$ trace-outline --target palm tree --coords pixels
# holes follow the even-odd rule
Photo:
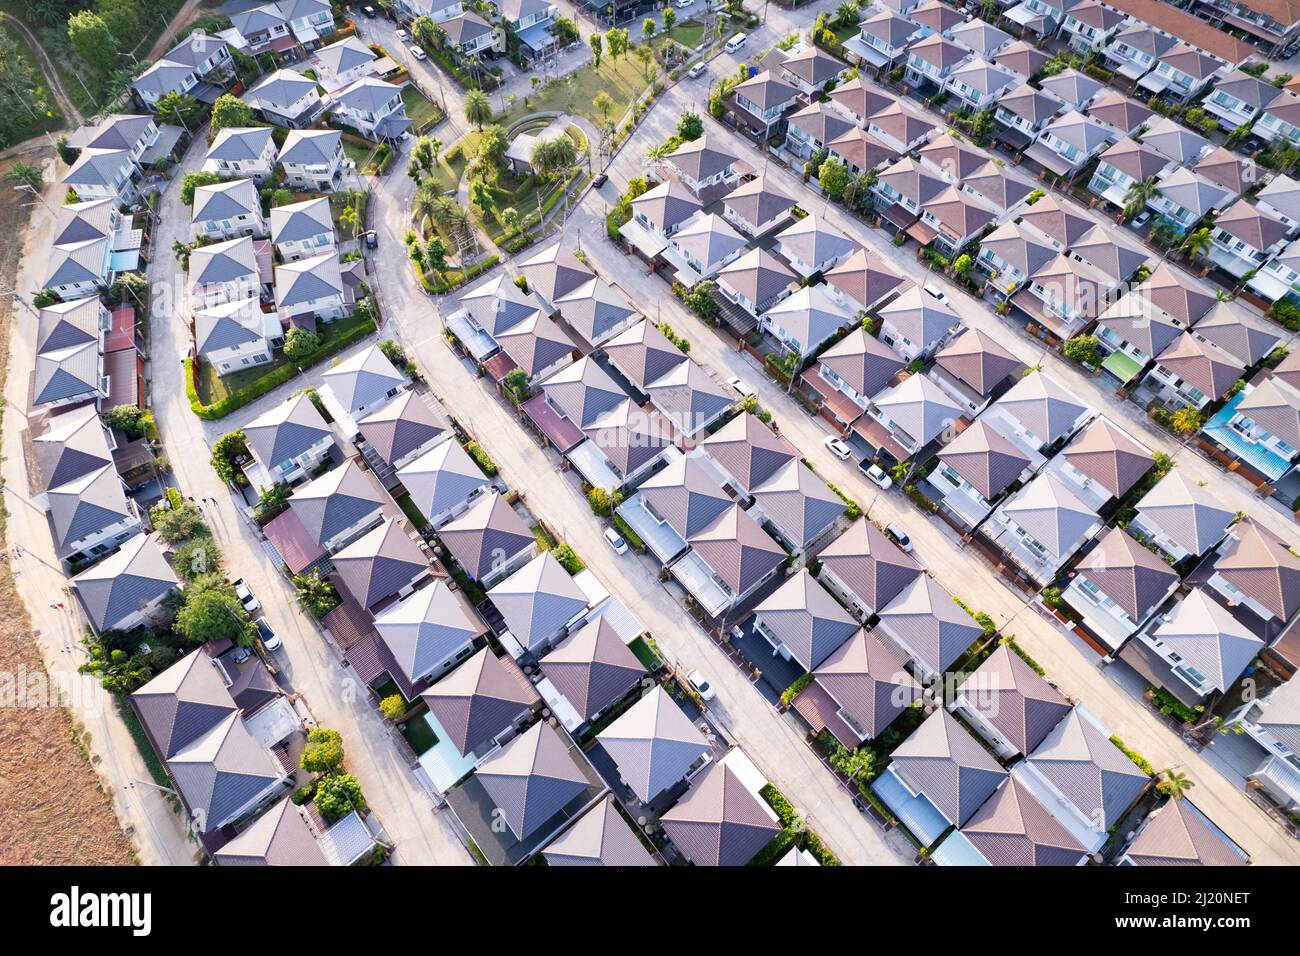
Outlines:
[[[1160,780],[1157,785],[1157,790],[1161,793],[1174,799],[1184,799],[1191,788],[1195,786],[1194,782],[1187,778],[1186,773],[1173,768],[1162,770]]]
[[[1159,191],[1156,186],[1156,178],[1153,176],[1143,181],[1136,181],[1125,194],[1124,219],[1130,219],[1141,211],[1149,201],[1159,195]]]
[[[439,192],[430,184],[426,184],[417,190],[412,200],[411,209],[413,220],[417,222],[423,221],[425,217],[433,217],[440,198]]]
[[[1203,227],[1189,234],[1185,239],[1181,247],[1182,252],[1190,262],[1202,255],[1209,249],[1212,244],[1211,234],[1209,228]]]
[[[489,97],[481,90],[473,89],[467,93],[464,106],[466,119],[477,127],[481,131],[484,124],[492,120],[492,109]]]
[[[15,182],[35,190],[40,189],[43,183],[44,177],[42,169],[34,165],[22,162],[18,162],[13,165],[8,174],[8,178]]]

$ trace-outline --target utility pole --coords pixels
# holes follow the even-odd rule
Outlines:
[[[53,211],[39,190],[38,190],[29,183],[21,183],[12,187],[17,191],[24,191],[29,192],[45,207],[46,211],[52,215]]]

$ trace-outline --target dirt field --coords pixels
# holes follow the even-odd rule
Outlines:
[[[70,718],[59,708],[29,709],[0,705],[0,865],[104,865],[132,863],[132,853],[97,774],[89,764]],[[17,592],[8,562],[0,564],[0,679],[44,670],[33,639],[27,613]],[[0,249],[0,275],[7,285],[14,281],[20,248],[18,238],[28,217],[17,192],[5,185],[0,191]],[[7,367],[12,302],[7,298],[0,299],[0,387]],[[0,541],[9,546],[4,536],[4,514],[0,510]],[[0,161],[0,182],[11,164]]]

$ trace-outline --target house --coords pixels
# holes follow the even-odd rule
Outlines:
[[[1268,180],[1269,176],[1251,160],[1240,156],[1223,147],[1216,147],[1208,153],[1193,167],[1193,171],[1228,191],[1231,196],[1243,197],[1258,184]],[[1270,211],[1260,209],[1266,214],[1285,222],[1285,220]],[[1286,225],[1288,232],[1292,229],[1292,225]]]
[[[1031,196],[1034,188],[1021,180],[1008,175],[1000,165],[990,160],[962,179],[961,190],[980,199],[998,213],[995,222],[1007,221],[1014,217],[1016,209]]]
[[[255,182],[251,179],[236,179],[195,188],[192,211],[191,234],[194,239],[204,238],[215,241],[227,240],[241,236],[266,236],[267,224],[262,212],[261,202]]]
[[[1102,538],[1098,545],[1079,562],[1065,591],[1067,601],[1082,617],[1084,627],[1112,653],[1118,650],[1130,636],[1142,629],[1180,584],[1179,574],[1159,556],[1119,528],[1112,528]]]
[[[898,290],[906,288],[910,282],[894,269],[883,257],[865,248],[859,248],[850,253],[847,258],[825,273],[827,292],[842,305],[861,314],[885,301]]]
[[[1238,70],[1233,71],[1215,83],[1213,91],[1201,102],[1203,110],[1215,116],[1221,129],[1228,132],[1242,126],[1250,127],[1260,118],[1268,105],[1278,97],[1277,89],[1262,79]]]
[[[660,686],[656,686],[597,735],[599,746],[614,763],[620,778],[643,805],[669,804],[681,792],[682,786],[712,761],[710,748],[702,733]],[[668,798],[661,802],[659,798],[666,794]]]
[[[1188,169],[1180,168],[1158,180],[1156,184],[1158,192],[1147,201],[1147,206],[1173,224],[1180,233],[1185,233],[1204,217],[1226,207],[1231,197],[1227,191]]]
[[[920,218],[923,205],[947,189],[949,184],[931,172],[919,162],[909,157],[905,157],[881,172],[874,187],[875,205],[881,212],[883,223],[890,231],[898,232],[907,230]]]
[[[1291,620],[1300,604],[1300,559],[1283,539],[1248,517],[1235,524],[1218,547],[1212,573],[1204,585],[1230,606],[1272,627],[1284,625]]]
[[[1266,321],[1256,313],[1242,309],[1234,302],[1216,302],[1209,312],[1194,324],[1191,333],[1194,337],[1206,340],[1234,358],[1246,368],[1252,367],[1270,355],[1279,345],[1281,341],[1275,325]]]
[[[860,419],[855,428],[879,453],[884,452],[899,462],[906,461],[937,439],[948,438],[955,434],[962,410],[927,376],[913,375],[871,399],[867,413],[872,427]]]
[[[1102,151],[1088,185],[1088,190],[1122,211],[1129,206],[1131,192],[1137,184],[1153,179],[1159,180],[1165,178],[1177,168],[1175,162],[1149,146],[1125,136]]]
[[[1041,132],[1037,141],[1026,149],[1025,155],[1056,175],[1071,178],[1113,141],[1114,135],[1108,127],[1075,109],[1048,123]]]
[[[1170,799],[1143,821],[1120,860],[1120,865],[1140,866],[1240,866],[1249,864],[1249,855],[1188,799]]]
[[[702,441],[693,456],[703,458],[716,468],[718,484],[729,487],[739,499],[749,497],[756,489],[778,473],[782,467],[799,459],[798,449],[751,413],[742,413]]]
[[[938,34],[950,38],[954,31],[966,21],[965,17],[955,9],[937,0],[925,0],[905,15],[921,28],[923,38]]]
[[[973,418],[1008,387],[1008,381],[1024,371],[1023,364],[983,331],[976,329],[962,329],[935,356],[935,362],[925,373],[931,378]]]
[[[919,575],[879,612],[875,631],[882,639],[892,644],[912,666],[913,672],[925,682],[948,671],[982,635],[982,627],[930,576]]]
[[[1257,270],[1280,253],[1287,244],[1289,229],[1284,223],[1245,199],[1239,199],[1216,218],[1211,231],[1212,244],[1205,254],[1208,260],[1237,279]]]
[[[449,743],[458,759],[442,758],[452,766],[453,779],[443,781],[449,787],[485,757],[499,751],[501,744],[515,736],[516,729],[542,707],[542,700],[532,685],[508,656],[499,656],[486,646],[420,693],[420,697],[428,706],[428,723],[442,731],[439,737]]]
[[[473,11],[468,11],[460,15],[453,17],[439,24],[448,38],[448,42],[462,57],[471,58],[484,56],[494,49],[496,41],[496,31],[489,23]]]
[[[275,267],[276,306],[281,321],[286,322],[308,316],[326,322],[346,314],[346,288],[343,281],[336,252],[331,250],[307,258],[286,262]]]
[[[942,448],[938,465],[925,480],[946,513],[953,515],[971,529],[978,527],[1002,498],[1030,478],[1032,473],[1030,457],[982,420],[977,421]]]
[[[967,49],[947,39],[940,33],[932,34],[908,47],[905,71],[905,80],[909,85],[934,87],[943,90],[952,72],[972,55]]]
[[[773,135],[774,130],[778,130],[784,114],[799,103],[801,89],[773,74],[771,70],[764,70],[734,87],[733,107],[738,114],[737,118],[747,126],[752,134],[764,140]]]
[[[68,137],[67,146],[75,150],[91,149],[114,150],[126,150],[135,164],[144,166],[168,155],[175,142],[172,136],[164,137],[153,117],[149,115],[123,114],[110,114],[93,126],[83,126]]]
[[[695,140],[685,142],[662,160],[668,169],[699,198],[707,191],[712,192],[714,187],[726,185],[734,186],[739,180],[735,167],[738,158],[723,150],[710,145],[707,133]]]
[[[595,866],[618,867],[653,866],[658,865],[618,809],[614,795],[608,795],[594,807],[586,812],[571,826],[541,851],[549,866]]]
[[[871,522],[862,517],[819,553],[818,559],[822,565],[817,579],[842,601],[854,616],[864,624],[878,611],[887,606],[922,574],[921,566],[909,555],[903,552]]]
[[[1136,504],[1136,513],[1127,530],[1137,538],[1156,547],[1177,564],[1191,557],[1198,558],[1222,541],[1237,515],[1220,503],[1207,489],[1185,477],[1176,468],[1164,476]]]
[[[1049,584],[1064,564],[1102,528],[1098,515],[1051,472],[1036,475],[1018,492],[996,508],[991,516],[988,534],[1013,563],[1020,567],[1029,578],[1041,586]]]
[[[187,95],[210,105],[224,92],[222,84],[233,72],[233,59],[227,42],[222,38],[207,35],[203,30],[195,30],[150,66],[132,81],[131,87],[139,101],[151,112],[156,111],[158,102],[171,92]]]
[[[337,255],[335,233],[328,200],[325,196],[271,208],[270,233],[273,244],[282,261],[291,262],[326,254]]]
[[[1090,860],[1082,844],[1064,828],[1027,788],[1013,777],[1006,779],[964,826],[947,837],[930,855],[937,865],[981,866],[1082,866]]]
[[[844,118],[843,112],[835,108],[833,100],[814,102],[787,117],[786,147],[802,159],[807,159],[853,128],[853,124]]]
[[[868,129],[872,117],[898,104],[898,100],[860,76],[838,86],[829,93],[828,106],[840,116],[859,128]],[[806,110],[796,115],[803,116]]]
[[[1062,206],[1053,196],[1045,195],[1022,213],[1019,223],[1062,253],[1096,225],[1093,221],[1077,213],[1067,206]]]
[[[273,172],[277,162],[278,152],[271,127],[233,127],[223,129],[218,132],[207,152],[203,169],[225,177],[251,178],[260,183]]]
[[[1022,35],[1028,38],[1030,32],[1037,34],[1045,39],[1055,34],[1063,19],[1064,4],[1063,0],[1026,0],[1009,6],[1004,15],[1009,21],[1022,27]]]
[[[922,160],[923,166],[954,186],[959,184],[986,164],[988,158],[946,133],[935,137],[928,143],[917,151],[918,157]]]
[[[917,149],[930,138],[938,127],[935,123],[919,112],[897,100],[892,100],[887,105],[871,114],[866,125],[867,131],[889,148],[900,155]]]
[[[188,277],[189,285],[188,291],[191,310],[198,311],[226,303],[249,299],[256,300],[260,298],[264,285],[252,237],[243,237],[195,248],[190,252]]]
[[[999,97],[994,119],[1001,128],[996,135],[1014,148],[1025,148],[1036,139],[1043,129],[1066,108],[1062,100],[1024,82]]]
[[[250,56],[258,56],[272,49],[292,50],[295,42],[289,31],[289,24],[277,2],[270,2],[230,16],[233,36],[231,41],[235,47]]]
[[[964,826],[1007,778],[1007,773],[989,752],[946,710],[936,710],[893,753],[888,767],[871,785],[874,793],[893,813],[908,821],[908,829],[926,846],[933,844],[950,826]]]
[[[756,787],[741,777],[728,762],[733,755],[744,756],[740,750],[733,750],[722,760],[709,767],[693,780],[689,789],[672,808],[659,818],[664,831],[687,859],[696,866],[744,866],[781,832],[781,824],[776,814],[757,792],[763,778],[754,771]],[[750,769],[754,766],[744,759]]]
[[[679,228],[669,241],[671,249],[676,252],[686,267],[699,277],[689,284],[693,285],[702,279],[710,278],[726,265],[735,261],[746,248],[746,241],[719,214],[699,212]]]
[[[327,554],[335,554],[385,520],[383,495],[379,485],[358,466],[354,458],[298,487],[290,498],[290,508],[311,540]]]
[[[915,39],[921,38],[921,28],[906,17],[885,7],[873,7],[861,24],[858,35],[847,38],[844,42],[844,52],[851,62],[869,65],[877,69],[891,67],[905,52],[909,44]]]
[[[409,596],[435,573],[425,550],[412,539],[404,522],[386,517],[380,524],[332,556],[335,583],[363,608],[374,613]],[[486,629],[480,625],[476,633]]]
[[[323,192],[333,192],[340,188],[344,161],[341,134],[338,130],[291,130],[285,141],[278,158],[288,184],[299,188]]]
[[[375,344],[345,359],[324,372],[322,376],[323,383],[318,393],[324,405],[349,438],[361,432],[356,423],[386,404],[409,387],[408,381],[392,364]]]
[[[795,207],[795,201],[763,176],[759,176],[738,186],[723,198],[723,217],[741,233],[750,238],[762,236],[784,222]]]
[[[1049,469],[1069,485],[1082,500],[1099,512],[1108,510],[1108,506],[1122,498],[1153,465],[1151,451],[1105,417],[1099,416],[1088,423],[1050,463]]]
[[[293,780],[274,757],[271,748],[284,739],[266,740],[278,731],[301,732],[301,723],[279,694],[264,707],[280,711],[276,731],[257,730],[264,736],[254,736],[244,713],[236,706],[218,665],[204,650],[193,651],[131,694],[131,704],[153,748],[161,758],[190,819],[199,833],[211,834],[256,814],[258,810],[285,795]]]
[[[668,179],[631,201],[632,220],[662,240],[667,240],[702,207],[689,189],[676,179]]]
[[[464,513],[476,499],[488,492],[492,484],[457,441],[444,439],[397,467],[396,474],[413,502],[433,530],[439,530],[450,521]],[[363,433],[370,429],[367,418],[363,423]]]
[[[837,521],[847,508],[842,498],[809,467],[801,462],[791,461],[782,466],[776,473],[752,490],[754,502],[749,513],[767,524],[781,542],[792,552],[806,552],[813,548],[834,530]]]
[[[604,615],[587,621],[543,656],[538,665],[544,679],[540,686],[545,698],[550,690],[559,696],[559,703],[571,710],[565,727],[572,731],[591,723],[628,695],[645,676],[645,668]]]
[[[127,632],[149,624],[165,598],[179,587],[179,582],[154,538],[138,531],[125,540],[118,551],[72,578],[71,587],[96,634],[111,631]]]
[[[829,153],[843,162],[851,175],[865,174],[899,158],[896,150],[870,133],[856,127],[852,127],[844,133],[830,142],[827,147]]]
[[[1276,257],[1266,264],[1247,281],[1247,288],[1270,303],[1285,299],[1300,298],[1300,242],[1292,240]],[[1258,203],[1259,208],[1265,208],[1263,203]]]
[[[1186,102],[1199,94],[1212,82],[1226,75],[1234,64],[1230,64],[1188,43],[1181,41],[1160,56],[1157,67],[1139,81],[1138,87],[1175,102]]]
[[[898,354],[861,328],[856,328],[820,354],[814,372],[806,370],[801,380],[821,394],[825,409],[833,413],[837,421],[846,429],[857,421],[866,410],[871,399],[890,385],[906,364]]]
[[[439,541],[472,580],[481,581],[486,588],[505,579],[532,559],[537,552],[537,543],[529,527],[502,495],[494,491],[473,501],[463,513],[439,529]]]
[[[278,69],[264,77],[243,95],[243,101],[258,111],[266,121],[293,129],[305,129],[313,124],[325,109],[325,104],[319,94],[316,82],[300,73],[286,69]]]
[[[838,228],[814,212],[794,221],[777,234],[777,252],[803,280],[819,273],[828,273],[843,261],[858,248],[858,244]]]
[[[724,297],[756,318],[791,294],[798,285],[793,272],[768,251],[760,247],[751,250],[718,270],[717,275],[718,290]]]
[[[579,340],[588,349],[594,349],[633,325],[640,319],[640,315],[626,297],[603,279],[593,276],[570,291],[551,300],[547,299],[547,291],[532,283],[530,275],[530,288],[545,301],[551,301],[566,325],[576,333]]]
[[[840,330],[854,321],[854,316],[846,310],[825,291],[824,285],[800,287],[795,293],[764,312],[759,320],[759,327],[777,338],[785,350],[803,357],[814,354]]]
[[[222,375],[271,361],[274,348],[282,344],[283,334],[279,319],[274,313],[264,313],[257,299],[239,299],[194,310],[193,327],[195,351],[202,361]]]
[[[1063,341],[1077,334],[1103,311],[1119,281],[1108,276],[1090,263],[1061,254],[1030,276],[1028,287],[1012,298],[1012,305],[1055,340]]]
[[[1036,230],[1024,227],[1019,222],[1009,222],[1000,226],[981,240],[979,254],[975,258],[976,265],[989,276],[989,284],[1003,297],[1008,297],[1024,286],[1031,276],[1055,259],[1059,251],[1045,238],[1041,238]],[[1045,196],[1040,202],[1047,201]]]
[[[500,22],[514,33],[521,46],[522,53],[526,60],[532,61],[555,50],[556,42],[550,31],[551,25],[559,14],[558,9],[544,0],[504,0],[499,7]]]
[[[955,68],[948,75],[945,88],[956,96],[963,104],[976,111],[989,108],[998,101],[1002,94],[1023,82],[1023,78],[976,55]]]
[[[1195,13],[1223,29],[1244,29],[1263,52],[1273,57],[1284,58],[1292,53],[1300,27],[1300,19],[1292,8],[1285,5],[1277,7],[1254,0],[1197,0],[1192,7]]]
[[[1243,467],[1269,481],[1276,481],[1291,471],[1300,452],[1300,385],[1294,384],[1293,371],[1297,363],[1289,357],[1270,374],[1266,372],[1259,374],[1217,412],[1202,432],[1217,450],[1232,457]]]
[[[330,35],[334,30],[334,20],[332,10],[328,0],[275,0],[289,26],[291,32],[301,46],[311,49],[320,43],[320,37]]]
[[[922,291],[919,287],[914,286],[877,311],[880,321],[878,335],[881,342],[892,348],[907,361],[929,358],[942,347],[960,326],[961,319],[950,307]]]
[[[979,19],[975,18],[958,23],[947,30],[946,34],[949,38],[975,52],[978,56],[988,60],[1013,42],[1013,36]]]
[[[115,550],[140,530],[142,523],[137,504],[127,496],[124,485],[111,461],[106,464],[90,467],[56,484],[51,483],[32,498],[32,503],[45,511],[57,555],[67,570],[77,570]]]
[[[119,205],[128,205],[134,200],[136,192],[136,180],[141,172],[128,149],[105,149],[87,148],[80,151],[76,159],[62,178],[62,184],[74,193],[79,202],[104,199],[112,200]]]
[[[1066,9],[1060,32],[1073,51],[1087,54],[1101,52],[1125,23],[1126,18],[1122,13],[1096,0],[1085,0]]]
[[[1155,115],[1151,109],[1113,89],[1105,89],[1097,94],[1087,107],[1086,112],[1089,117],[1100,122],[1127,137],[1138,135]]]
[[[143,240],[140,232],[131,228],[131,222],[123,218],[114,200],[102,199],[79,202],[57,207],[54,213],[53,239],[43,269],[42,288],[56,292],[64,302],[95,295],[112,284],[118,271],[129,271],[138,261]]]
[[[1028,790],[1070,833],[1088,852],[1096,852],[1106,841],[1109,831],[1125,817],[1147,789],[1150,779],[1110,739],[1110,733],[1090,712],[1077,705],[1047,736],[1036,749],[1012,769],[1013,778]]]
[[[260,493],[280,483],[292,485],[303,480],[330,458],[336,447],[332,433],[306,394],[301,393],[283,402],[244,425],[242,431],[253,462],[244,467],[253,489]]]
[[[57,408],[107,400],[111,385],[106,376],[104,361],[104,335],[111,327],[111,316],[97,296],[66,302],[58,302],[40,309],[38,313],[35,346],[36,358],[30,394],[30,405],[34,408]]]
[[[1293,811],[1300,803],[1300,686],[1294,678],[1264,697],[1247,701],[1225,720],[1226,724],[1239,729],[1265,752],[1262,761],[1248,776],[1248,780],[1278,805]]]
[[[1043,90],[1066,104],[1069,112],[1084,112],[1104,88],[1104,84],[1073,68],[1067,68],[1059,73],[1040,79],[1040,85]]]
[[[1066,439],[1077,431],[1093,416],[1092,409],[1079,402],[1071,392],[1050,376],[1038,371],[1024,376],[1001,398],[986,410],[981,418],[1032,457],[1039,456],[1039,465],[1045,449]]]
[[[335,43],[320,48],[315,55],[317,77],[326,90],[331,92],[340,90],[363,78],[375,76],[377,63],[376,53],[362,40],[353,35]]]
[[[805,568],[791,578],[755,608],[755,632],[771,646],[773,654],[796,662],[806,671],[813,671],[859,630],[859,625]]]
[[[847,748],[856,749],[863,743],[877,737],[921,695],[921,687],[906,670],[898,656],[873,633],[859,629],[826,658],[814,671],[812,683],[794,698],[793,706],[818,735],[826,729]]]
[[[1167,117],[1161,117],[1149,123],[1149,127],[1142,137],[1142,142],[1182,166],[1191,167],[1195,165],[1214,148],[1212,143]]]
[[[947,256],[955,258],[967,245],[977,239],[985,227],[995,222],[999,215],[971,192],[950,186],[921,206],[921,221],[908,228],[908,234],[923,240],[933,234],[928,243]]]
[[[329,107],[334,117],[341,123],[354,128],[367,138],[392,142],[398,140],[413,124],[405,112],[405,105],[399,88],[382,80],[367,76],[356,80],[333,94]]]
[[[1164,352],[1176,342],[1187,326],[1204,315],[1214,302],[1213,296],[1204,291],[1187,275],[1178,273],[1167,263],[1162,263],[1148,279],[1111,306],[1100,317],[1096,332],[1101,348],[1108,353],[1102,364],[1103,371],[1123,384],[1133,381],[1154,357]]]
[[[1175,341],[1156,357],[1156,363],[1141,384],[1167,406],[1173,408],[1190,406],[1198,410],[1222,397],[1241,376],[1244,368],[1236,359],[1208,341],[1184,332]]]
[[[535,311],[517,324],[495,334],[502,352],[510,361],[499,366],[502,376],[514,368],[520,368],[527,374],[530,386],[545,379],[571,362],[577,350],[571,338],[555,321],[540,311]]]
[[[1051,57],[1026,39],[1014,41],[995,54],[992,61],[1000,66],[1027,78],[1036,76]]]
[[[1139,20],[1134,20],[1131,25],[1121,29],[1103,51],[1107,68],[1118,73],[1128,80],[1135,83],[1144,77],[1156,66],[1158,58],[1178,44],[1177,38],[1154,28]]]
[[[1284,175],[1275,175],[1269,183],[1257,193],[1255,198],[1258,207],[1284,222],[1293,234],[1300,229],[1300,183]]]
[[[1028,664],[1011,645],[1001,644],[963,682],[948,709],[958,715],[994,748],[1000,758],[1008,759],[1034,752],[1056,725],[1070,713],[1071,705],[1066,697]]]

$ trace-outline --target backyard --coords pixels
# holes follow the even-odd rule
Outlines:
[[[415,133],[420,133],[437,124],[445,117],[441,107],[424,96],[418,89],[411,85],[402,87],[401,92],[407,115],[412,121]]]
[[[605,91],[614,102],[607,117],[614,122],[622,117],[633,100],[648,87],[642,62],[629,53],[616,60],[605,57],[598,71],[592,64],[537,90],[515,103],[494,120],[506,128],[530,113],[551,111],[582,116],[598,126],[606,119],[593,102],[598,92]]]

